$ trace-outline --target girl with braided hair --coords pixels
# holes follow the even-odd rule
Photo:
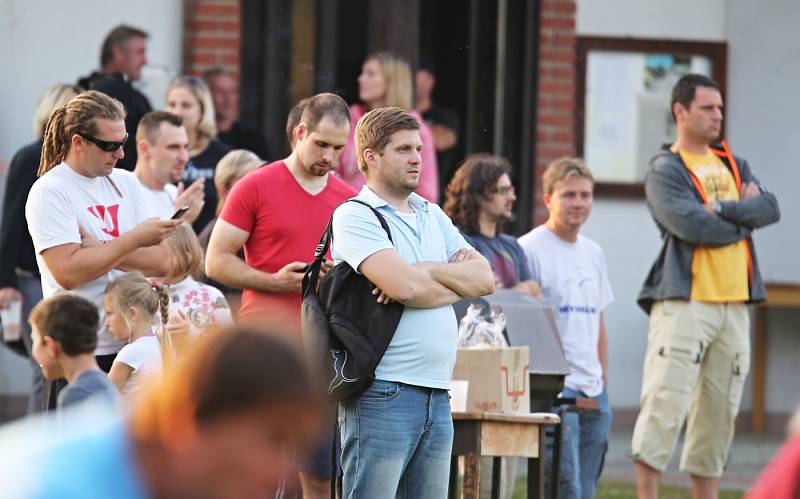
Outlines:
[[[162,351],[165,359],[171,350],[171,340],[164,327],[168,320],[168,300],[166,288],[162,285],[151,281],[138,272],[132,272],[123,275],[110,282],[104,293],[105,327],[116,340],[128,342],[117,355],[107,376],[119,389],[128,406],[133,403],[148,377],[160,376],[163,369]]]

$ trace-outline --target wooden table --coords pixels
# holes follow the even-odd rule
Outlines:
[[[543,426],[561,423],[559,417],[550,413],[520,414],[488,413],[477,412],[453,412],[454,436],[450,475],[449,498],[455,499],[458,474],[458,456],[465,456],[465,469],[462,489],[463,499],[478,499],[480,492],[480,456],[503,457],[528,457],[528,499],[544,497],[545,442]],[[492,494],[495,498],[499,487],[499,459],[495,459],[493,467]]]
[[[767,294],[767,301],[756,305],[754,317],[754,342],[752,348],[752,370],[753,374],[752,395],[752,431],[758,433],[764,432],[766,425],[765,414],[766,402],[765,398],[767,382],[766,376],[767,362],[767,317],[769,308],[800,308],[800,285],[775,283],[765,283]]]

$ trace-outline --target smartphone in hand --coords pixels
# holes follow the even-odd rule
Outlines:
[[[180,218],[191,208],[187,205],[185,206],[179,207],[176,211],[171,217],[172,221]]]

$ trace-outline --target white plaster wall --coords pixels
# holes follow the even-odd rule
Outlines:
[[[149,97],[155,108],[163,107],[165,83],[180,71],[183,28],[183,0],[83,0],[77,1],[55,0],[0,0],[0,59],[4,70],[0,85],[0,157],[8,162],[17,149],[33,140],[32,119],[39,96],[50,85],[61,82],[72,83],[98,67],[100,46],[106,33],[117,24],[126,23],[143,29],[150,34],[148,49],[148,65],[144,68],[141,88]],[[0,393],[24,393],[30,388],[30,372],[27,362],[0,346]]]
[[[685,0],[660,1],[656,0],[577,0],[576,29],[579,35],[648,38],[662,38],[704,41],[718,41],[725,39],[725,0],[705,0],[701,1]]]
[[[148,95],[154,107],[163,107],[162,73],[176,73],[180,71],[182,44],[183,0],[85,0],[77,1],[55,0],[0,0],[0,59],[3,63],[4,75],[0,80],[0,157],[8,160],[19,147],[33,140],[32,119],[38,97],[50,85],[61,82],[70,83],[98,68],[100,47],[106,33],[117,24],[126,23],[143,29],[149,33],[148,58],[142,90]]]
[[[795,0],[771,0],[764,3],[736,1],[727,14],[729,56],[727,118],[731,146],[747,159],[762,182],[777,195],[781,206],[782,222],[757,233],[759,260],[765,279],[776,281],[800,283],[800,266],[797,261],[796,251],[800,246],[800,231],[797,226],[800,203],[797,188],[800,184],[800,159],[792,151],[800,141],[800,82],[800,58],[797,51],[800,46],[800,32],[797,28],[797,22],[800,18],[800,3]]]
[[[609,338],[609,396],[613,407],[638,407],[642,368],[647,338],[648,317],[636,303],[641,285],[660,247],[660,238],[648,212],[641,201],[629,201],[609,202],[600,200],[595,202],[591,216],[584,228],[584,234],[599,243],[605,252],[615,301],[606,309],[605,317]]]
[[[800,128],[797,121],[800,114],[800,59],[797,54],[800,38],[796,23],[800,16],[800,4],[795,0],[774,0],[753,3],[741,0],[732,0],[726,14],[726,27],[729,52],[727,115],[730,142],[750,163],[759,179],[778,197],[782,214],[781,222],[757,232],[755,237],[760,265],[765,279],[780,282],[800,283],[800,266],[797,259],[800,237],[798,218],[800,214],[800,197],[796,194],[800,181],[800,160],[793,152],[800,139]],[[779,310],[768,313],[768,359],[766,403],[769,410],[775,412],[792,412],[800,403],[800,386],[797,382],[797,360],[800,356],[800,310]]]
[[[767,279],[800,282],[800,267],[793,256],[800,245],[797,216],[800,211],[800,199],[794,192],[800,184],[800,170],[792,146],[800,142],[800,129],[796,121],[800,111],[797,83],[800,79],[800,59],[795,55],[800,39],[795,23],[800,17],[800,4],[792,0],[775,0],[753,3],[740,0],[672,1],[577,0],[577,31],[579,35],[675,39],[703,41],[727,41],[729,50],[726,113],[728,137],[735,150],[749,160],[759,178],[778,196],[782,210],[782,223],[758,232],[755,238],[760,262]],[[606,313],[610,345],[610,398],[615,407],[637,408],[646,340],[647,318],[635,305],[635,299],[660,245],[656,230],[643,201],[624,201],[597,199],[585,232],[605,248],[616,299]],[[800,311],[779,311],[769,315],[767,408],[772,412],[791,412],[800,402],[800,388],[793,377],[800,348]],[[745,392],[742,409],[749,410],[751,397],[749,385]]]

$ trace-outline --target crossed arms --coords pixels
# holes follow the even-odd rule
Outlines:
[[[455,252],[448,263],[420,262],[409,266],[394,249],[383,249],[367,257],[360,265],[358,270],[380,290],[380,294],[411,307],[422,308],[434,308],[452,304],[465,297],[475,297],[489,294],[494,291],[494,279],[490,266],[484,257],[474,250],[461,249]]]
[[[721,201],[722,211],[718,216],[711,207],[699,201],[693,189],[688,189],[686,180],[675,171],[679,166],[661,165],[654,167],[645,180],[645,188],[648,206],[656,221],[673,235],[696,246],[719,247],[737,242],[750,235],[753,230],[775,222],[781,217],[776,200],[771,193],[762,190],[744,162],[742,170],[742,180],[748,193],[739,201]]]

